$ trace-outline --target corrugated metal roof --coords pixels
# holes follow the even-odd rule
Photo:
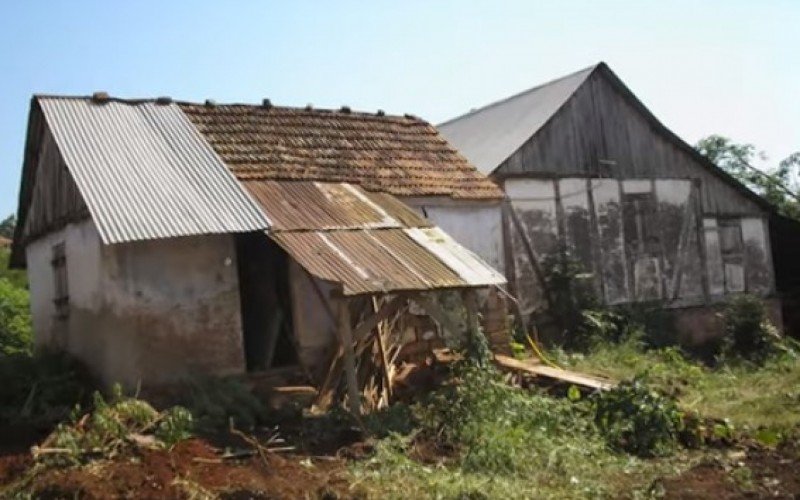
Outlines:
[[[88,98],[38,97],[38,101],[58,146],[99,230],[103,242],[112,243],[190,235],[249,231],[265,229],[270,224],[262,212],[183,113],[177,105],[148,102],[122,102],[113,100],[103,103],[97,103]]]
[[[379,193],[368,193],[361,188],[347,183],[296,182],[283,181],[244,181],[244,186],[262,207],[272,224],[271,231],[304,230],[324,230],[378,228],[398,228],[408,226],[429,226],[430,222],[418,215],[409,207],[390,196]]]
[[[506,283],[505,279],[475,257],[475,263],[481,271],[459,275],[463,268],[453,269],[444,261],[452,262],[456,255],[467,251],[463,248],[444,259],[440,258],[453,248],[439,249],[435,252],[409,235],[409,229],[381,229],[375,230],[278,232],[270,235],[280,245],[303,267],[311,274],[323,280],[342,283],[344,295],[353,295],[410,290],[479,287]],[[472,280],[477,275],[491,279]]]
[[[367,193],[360,188],[346,183],[293,182],[280,181],[247,181],[245,187],[261,205],[273,224],[268,234],[311,274],[323,280],[342,283],[344,295],[354,295],[409,290],[476,287],[505,283],[505,278],[397,199],[385,193]]]
[[[406,229],[406,233],[415,241],[429,251],[456,272],[464,281],[474,285],[491,285],[505,282],[505,278],[499,273],[485,263],[475,254],[458,243],[446,233],[436,226],[427,228],[412,228]]]
[[[455,118],[441,124],[437,127],[444,137],[452,144],[473,164],[482,172],[488,175],[510,156],[540,129],[560,108],[598,66],[596,65],[536,87]]]

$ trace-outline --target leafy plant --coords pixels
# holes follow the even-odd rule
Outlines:
[[[595,421],[612,447],[641,456],[659,456],[669,454],[674,450],[680,432],[684,430],[683,412],[679,408],[675,400],[647,387],[640,377],[632,380],[620,383],[616,388],[600,394],[595,398]]]
[[[191,413],[184,408],[174,407],[164,412],[159,412],[145,401],[123,396],[120,385],[115,385],[108,401],[98,391],[93,394],[92,412],[81,414],[80,405],[75,408],[70,423],[60,423],[50,436],[43,442],[42,446],[34,449],[34,457],[47,464],[56,465],[77,464],[97,457],[112,458],[136,446],[147,446],[168,448],[192,435],[193,421]]]
[[[199,428],[212,431],[228,428],[231,423],[235,426],[242,429],[251,429],[258,424],[266,423],[269,417],[269,412],[264,402],[255,395],[241,380],[231,377],[204,377],[187,382],[181,403],[187,407],[196,420]]]

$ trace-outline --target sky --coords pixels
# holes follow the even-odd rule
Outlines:
[[[567,1],[336,1],[88,1],[0,0],[0,219],[16,210],[28,109],[33,93],[87,95],[100,89],[121,97],[171,96],[181,100],[258,103],[268,97],[277,105],[328,107],[347,105],[358,110],[416,114],[434,123],[604,60],[665,125],[691,144],[713,132],[754,144],[776,162],[800,147],[800,1]]]

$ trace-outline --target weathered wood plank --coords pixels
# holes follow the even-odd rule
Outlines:
[[[595,390],[607,390],[616,386],[616,383],[581,373],[560,369],[544,365],[527,363],[505,355],[495,354],[494,357],[496,363],[502,368],[518,371],[522,371],[536,376],[540,376],[573,384]]]

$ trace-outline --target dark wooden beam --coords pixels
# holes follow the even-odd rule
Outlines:
[[[338,307],[338,332],[339,340],[343,350],[344,365],[348,391],[349,406],[350,412],[357,416],[360,416],[360,392],[358,387],[355,360],[355,355],[353,343],[353,336],[349,306],[349,299],[343,298],[337,299]]]

